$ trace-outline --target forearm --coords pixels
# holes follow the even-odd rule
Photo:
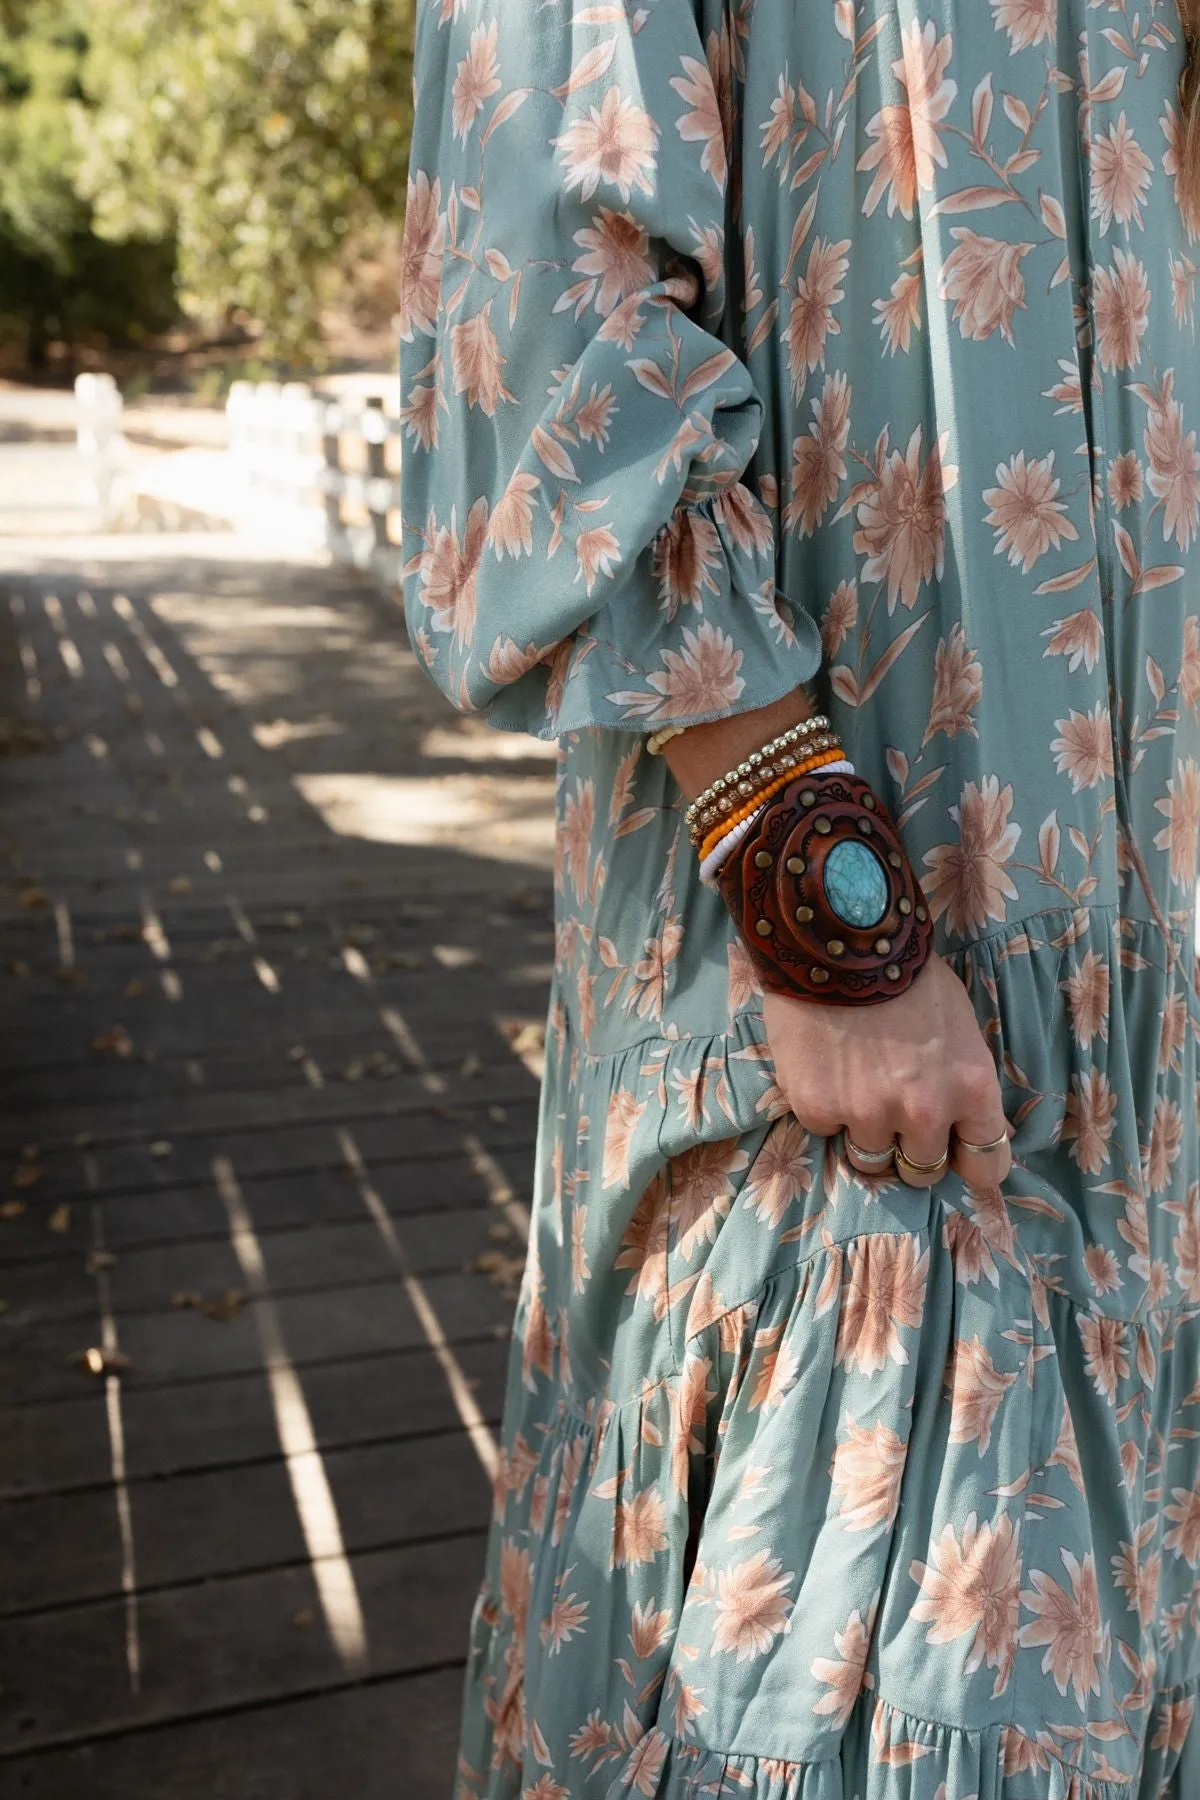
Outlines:
[[[779,734],[812,715],[815,710],[804,688],[799,689],[766,707],[707,724],[696,725],[666,744],[663,755],[686,798],[691,802],[713,781]]]

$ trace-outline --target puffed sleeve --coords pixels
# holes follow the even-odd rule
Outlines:
[[[416,50],[416,111],[405,230],[401,320],[404,594],[409,633],[431,675],[461,710],[487,713],[492,724],[549,738],[587,726],[649,732],[668,722],[697,723],[768,704],[807,680],[820,664],[820,640],[811,618],[778,605],[772,516],[743,480],[758,443],[763,411],[727,312],[725,263],[728,169],[722,109],[691,0],[650,0],[637,10],[619,0],[420,0]]]

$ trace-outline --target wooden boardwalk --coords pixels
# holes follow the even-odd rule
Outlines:
[[[250,560],[194,540],[170,552],[48,555],[0,581],[0,1792],[34,1800],[447,1800],[467,1622],[481,1561],[512,1288],[527,1222],[542,1018],[553,946],[548,838],[553,764],[528,740],[503,740],[455,720],[415,666],[394,612],[348,573]]]

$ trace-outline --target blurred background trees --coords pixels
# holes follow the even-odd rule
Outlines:
[[[331,312],[378,330],[394,308],[411,120],[413,0],[0,0],[0,341],[23,352],[35,370],[54,351],[144,342],[184,319],[194,335],[242,334],[267,357],[320,359]]]

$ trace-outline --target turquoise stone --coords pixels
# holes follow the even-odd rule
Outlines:
[[[826,895],[832,910],[846,923],[861,929],[869,929],[878,924],[887,911],[890,895],[889,882],[879,858],[864,842],[848,838],[834,846],[825,862],[823,876]]]

